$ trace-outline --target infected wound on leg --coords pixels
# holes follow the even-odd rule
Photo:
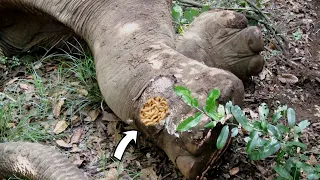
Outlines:
[[[143,106],[140,111],[140,118],[141,122],[147,126],[158,124],[161,120],[165,118],[168,113],[168,106],[166,100],[162,97],[155,97],[147,100],[147,101]]]

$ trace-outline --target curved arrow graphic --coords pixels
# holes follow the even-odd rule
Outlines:
[[[138,133],[138,132],[134,130],[130,130],[132,131],[127,131],[123,133],[126,134],[120,141],[117,146],[113,156],[119,160],[120,162],[122,158],[127,146],[128,146],[128,144],[133,140],[136,144]]]

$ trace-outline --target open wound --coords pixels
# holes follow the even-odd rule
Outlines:
[[[168,113],[168,106],[166,101],[165,98],[161,97],[155,97],[148,99],[146,103],[143,106],[140,111],[140,118],[141,122],[147,126],[158,124],[161,120],[165,118]]]

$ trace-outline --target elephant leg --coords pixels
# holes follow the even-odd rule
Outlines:
[[[10,56],[15,55],[29,51],[34,52],[40,50],[42,48],[49,49],[53,48],[58,49],[63,49],[68,52],[77,52],[84,44],[82,39],[80,38],[69,28],[45,14],[43,13],[33,14],[27,13],[21,10],[17,9],[8,9],[0,10],[1,15],[0,18],[0,48],[5,56]]]
[[[255,26],[248,27],[248,22],[244,15],[231,11],[214,10],[203,13],[198,17],[197,17],[183,35],[178,38],[177,43],[177,50],[188,57],[203,62],[208,66],[220,68],[230,71],[241,79],[244,80],[251,76],[256,75],[261,72],[264,64],[263,58],[259,53],[263,50],[264,46],[261,31]]]

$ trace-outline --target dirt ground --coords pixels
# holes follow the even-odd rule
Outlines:
[[[288,55],[284,56],[280,55],[276,55],[266,60],[266,64],[262,73],[248,82],[245,82],[246,91],[244,108],[256,111],[258,106],[263,102],[267,103],[271,110],[281,104],[285,104],[295,109],[298,120],[309,119],[312,123],[304,134],[302,139],[308,146],[309,154],[320,155],[320,34],[320,0],[270,0],[270,6],[265,10],[271,13],[271,18],[288,39],[290,43],[289,48]],[[71,142],[73,136],[78,136],[77,146],[60,148],[62,152],[68,155],[76,165],[83,170],[89,179],[103,179],[112,180],[118,178],[123,180],[128,179],[151,179],[173,180],[183,179],[180,173],[173,165],[162,150],[154,146],[147,140],[140,136],[135,147],[130,145],[125,154],[122,162],[119,162],[111,156],[118,142],[121,138],[122,132],[128,128],[125,124],[120,122],[118,118],[106,107],[102,112],[100,109],[94,121],[87,121],[73,126],[68,130],[69,136],[63,140]],[[275,178],[272,166],[274,162],[270,159],[253,162],[248,159],[237,139],[234,142],[227,151],[217,166],[208,172],[207,179],[266,179],[270,180]],[[299,80],[296,84],[282,83],[278,78],[283,74],[291,74],[296,76]],[[295,40],[292,35],[299,27],[303,33],[299,40]],[[238,172],[232,175],[229,173],[239,168]],[[57,144],[53,141],[47,141],[47,144]],[[0,92],[3,90],[0,86]]]

